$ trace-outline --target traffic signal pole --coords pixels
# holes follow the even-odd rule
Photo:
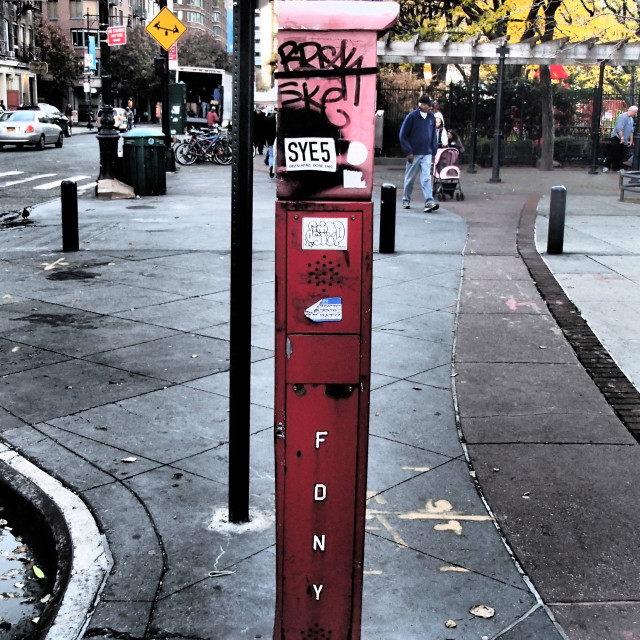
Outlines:
[[[97,136],[100,149],[100,170],[96,190],[96,194],[99,198],[101,194],[101,181],[115,179],[115,167],[117,159],[117,151],[119,135],[115,128],[115,123],[113,113],[113,100],[110,55],[110,47],[107,40],[107,29],[109,25],[109,11],[108,0],[99,0],[99,29],[101,64],[102,106],[101,129]]]

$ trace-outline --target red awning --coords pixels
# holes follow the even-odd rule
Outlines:
[[[555,80],[568,79],[568,75],[565,69],[562,65],[550,65],[551,80]],[[539,78],[539,66],[534,75],[534,78]]]

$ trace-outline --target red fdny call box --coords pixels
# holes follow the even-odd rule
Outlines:
[[[372,202],[309,203],[276,203],[277,238],[276,373],[277,591],[276,638],[359,638],[363,559],[370,374],[372,232]]]
[[[378,33],[392,25],[399,13],[397,3],[343,0],[304,2],[289,0],[280,4],[279,19],[276,240],[275,443],[276,471],[276,607],[274,639],[359,640],[363,571],[370,372],[373,206],[370,200],[373,187],[375,94]]]

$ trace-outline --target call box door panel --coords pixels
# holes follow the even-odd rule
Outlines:
[[[362,283],[362,211],[340,212],[315,212],[294,210],[287,213],[287,231],[288,235],[286,272],[288,305],[287,310],[287,328],[290,333],[302,332],[325,333],[359,333],[361,322],[360,312]]]
[[[340,637],[339,630],[351,628],[354,567],[354,528],[356,483],[357,431],[352,425],[358,424],[359,392],[354,384],[349,397],[331,397],[331,387],[315,384],[287,385],[288,422],[300,426],[288,432],[285,445],[286,473],[284,492],[283,553],[285,565],[289,567],[285,577],[283,608],[289,612],[284,630],[287,638]],[[307,635],[316,632],[326,635]]]

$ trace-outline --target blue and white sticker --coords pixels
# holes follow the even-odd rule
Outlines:
[[[342,302],[340,297],[332,297],[328,298],[324,298],[307,308],[304,312],[305,316],[314,322],[337,322],[342,321]]]

